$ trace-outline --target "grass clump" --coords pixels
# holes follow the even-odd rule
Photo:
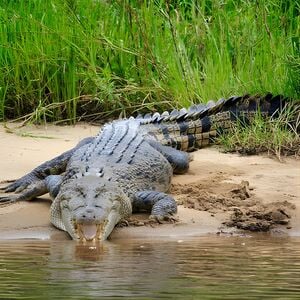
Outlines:
[[[232,126],[229,132],[223,134],[217,139],[217,143],[221,145],[225,152],[238,152],[242,154],[258,154],[264,152],[275,155],[280,161],[282,156],[289,155],[294,155],[299,158],[300,154],[300,138],[298,133],[300,129],[300,122],[299,107],[295,107],[293,108],[283,110],[276,119],[271,118],[265,119],[259,113],[255,115],[253,119],[246,122],[240,121]]]
[[[62,0],[6,1],[0,0],[0,120],[22,117],[35,122],[65,120],[73,122],[79,119],[103,118],[103,114],[122,115],[135,113],[140,110],[161,110],[173,107],[180,107],[203,101],[240,94],[270,92],[300,99],[300,31],[299,2],[290,0],[258,1],[243,0],[165,1],[106,1]]]

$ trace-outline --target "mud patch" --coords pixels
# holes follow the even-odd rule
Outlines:
[[[226,176],[218,175],[200,182],[190,183],[188,185],[182,184],[173,185],[171,191],[175,197],[178,204],[188,208],[210,212],[212,216],[220,212],[230,212],[229,218],[223,222],[224,225],[241,229],[253,231],[268,231],[278,225],[284,225],[288,226],[291,216],[291,212],[296,206],[287,201],[277,202],[264,204],[262,200],[255,195],[248,181],[243,181],[239,184],[224,182]]]
[[[273,228],[277,225],[288,225],[291,217],[291,210],[295,209],[295,205],[292,204],[287,201],[281,202],[276,202],[263,205],[264,204],[258,204],[252,207],[244,208],[245,207],[235,208],[234,209],[230,220],[223,223],[225,225],[232,227],[236,227],[240,229],[248,230],[253,231],[268,231]]]

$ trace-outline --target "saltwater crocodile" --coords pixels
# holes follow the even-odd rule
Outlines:
[[[15,194],[0,197],[0,202],[5,203],[32,199],[48,192],[54,200],[51,206],[51,222],[58,228],[68,232],[73,239],[94,240],[105,240],[110,234],[117,223],[131,215],[132,212],[142,210],[151,212],[150,217],[159,221],[170,217],[177,212],[176,202],[171,196],[167,194],[173,173],[185,173],[189,166],[189,156],[187,152],[200,148],[211,143],[220,131],[224,132],[230,127],[232,122],[242,118],[247,121],[258,109],[262,115],[273,116],[286,105],[287,99],[280,96],[273,97],[269,94],[263,97],[253,96],[232,97],[226,100],[221,98],[217,103],[211,101],[204,105],[195,105],[187,109],[175,110],[170,113],[166,112],[162,114],[156,113],[123,120],[117,120],[104,125],[97,136],[84,139],[74,148],[53,159],[42,164],[26,175],[6,187],[4,192],[15,192]]]

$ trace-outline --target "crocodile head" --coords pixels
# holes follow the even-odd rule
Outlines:
[[[55,200],[51,209],[51,222],[57,227],[68,232],[73,239],[86,240],[91,241],[107,239],[117,223],[122,219],[130,215],[132,210],[130,201],[127,195],[116,185],[110,182],[103,182],[103,179],[96,176],[84,176],[70,181],[61,186],[60,191]]]

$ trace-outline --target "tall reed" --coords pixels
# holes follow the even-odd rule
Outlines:
[[[138,1],[120,0],[114,1],[56,0],[8,1],[0,0],[0,119],[14,118],[28,114],[34,121],[67,119],[72,123],[80,117],[91,118],[106,111],[115,115],[135,112],[142,109],[159,110],[175,106],[186,106],[194,102],[206,101],[235,94],[272,92],[298,98],[300,94],[300,6],[298,2],[289,0],[257,1],[245,0],[159,1]]]

